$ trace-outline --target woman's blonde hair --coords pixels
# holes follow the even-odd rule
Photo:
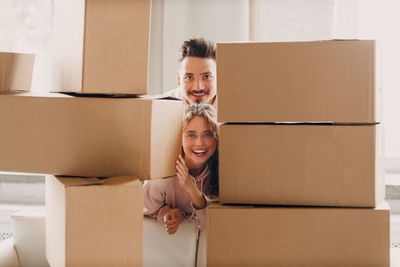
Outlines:
[[[207,163],[209,167],[210,173],[210,178],[205,185],[204,190],[206,194],[211,197],[217,197],[219,192],[218,173],[218,125],[216,119],[216,111],[215,107],[209,104],[202,104],[194,103],[186,106],[184,111],[183,126],[184,130],[193,118],[198,116],[204,118],[217,141],[217,146],[214,154],[208,159]]]
[[[194,103],[196,104],[191,104],[186,106],[184,111],[183,126],[184,130],[186,128],[188,124],[194,117],[199,116],[204,118],[209,126],[215,137],[218,141],[217,125],[216,118],[216,110],[213,105],[207,104],[200,104]]]

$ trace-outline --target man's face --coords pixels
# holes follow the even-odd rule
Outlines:
[[[178,73],[178,84],[183,91],[185,99],[190,103],[194,103],[211,104],[214,102],[216,94],[216,63],[214,59],[207,58],[191,57],[185,57],[181,63],[181,67]]]

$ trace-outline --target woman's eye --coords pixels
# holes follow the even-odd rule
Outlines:
[[[210,132],[206,133],[203,135],[206,137],[213,137],[213,134]]]
[[[195,134],[191,133],[187,135],[189,138],[194,138],[195,136]]]

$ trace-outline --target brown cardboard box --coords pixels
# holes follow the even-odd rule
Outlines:
[[[54,21],[53,32],[55,51],[55,82],[54,89],[59,91],[112,94],[147,94],[148,49],[150,22],[150,0],[78,0],[74,1],[56,0],[54,4]]]
[[[88,178],[63,178],[47,175],[46,180],[46,256],[50,266],[142,266],[142,246],[143,200],[142,183],[133,177],[116,177],[104,179]]]
[[[217,43],[218,100],[218,121],[223,122],[333,122],[362,123],[379,122],[380,106],[380,87],[377,67],[376,42],[364,40],[333,40],[329,41],[258,43]]]
[[[76,97],[59,94],[51,94],[37,95],[25,93],[26,94],[6,94],[0,95],[0,120],[1,124],[0,139],[0,170],[9,171],[92,177],[107,177],[121,175],[134,175],[142,179],[150,179],[175,175],[175,161],[181,150],[182,112],[182,102],[178,100],[135,98],[114,98]]]
[[[335,206],[374,207],[383,200],[385,195],[384,174],[380,125],[305,125],[297,124],[243,125],[233,125],[225,124],[220,126],[219,163],[219,184],[220,192],[219,199],[221,203],[296,205]]]
[[[32,78],[35,55],[31,54],[11,53],[4,52],[0,52],[0,91],[30,91],[31,87]]]
[[[314,266],[318,267],[329,266],[353,267],[376,266],[390,266],[390,212],[387,204],[383,203],[375,209],[358,208],[264,207],[226,206],[217,205],[207,208],[207,267],[242,266],[282,266],[289,267]]]

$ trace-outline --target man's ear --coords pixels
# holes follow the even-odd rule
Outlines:
[[[177,73],[177,82],[178,86],[181,86],[180,77],[179,70]]]

